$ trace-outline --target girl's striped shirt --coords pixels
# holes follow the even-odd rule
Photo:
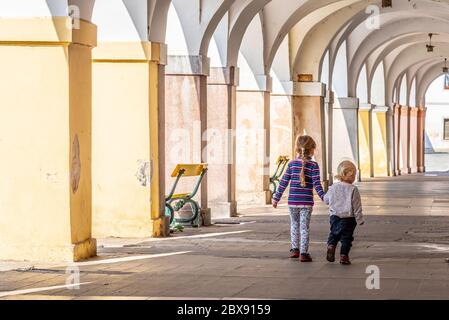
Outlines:
[[[306,187],[301,187],[301,173],[303,162],[301,159],[297,159],[290,162],[284,175],[280,182],[277,190],[273,197],[273,201],[279,202],[285,190],[290,182],[290,190],[288,200],[288,206],[313,206],[314,204],[313,189],[315,189],[321,199],[324,198],[325,193],[321,184],[320,168],[317,162],[310,160],[306,161],[305,172]]]

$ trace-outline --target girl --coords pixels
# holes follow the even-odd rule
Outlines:
[[[322,187],[320,179],[320,169],[318,163],[312,160],[316,147],[315,141],[308,135],[297,137],[295,150],[297,154],[297,159],[293,160],[289,163],[286,171],[272,200],[273,207],[276,208],[287,186],[290,182],[290,189],[288,201],[291,219],[291,242],[292,246],[290,258],[297,258],[301,257],[300,262],[311,262],[312,258],[308,252],[309,246],[309,227],[314,204],[313,189],[314,187],[322,201],[325,194]]]

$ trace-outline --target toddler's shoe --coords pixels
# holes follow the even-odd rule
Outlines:
[[[345,265],[351,265],[351,263],[349,257],[350,256],[345,255],[341,255],[340,260],[340,264]]]
[[[310,254],[306,253],[307,254],[301,254],[300,261],[303,262],[312,262],[312,256],[311,258]]]
[[[299,249],[291,249],[290,252],[290,258],[293,259],[299,258],[300,254]]]
[[[335,256],[336,246],[332,245],[329,245],[327,249],[327,261],[331,262],[335,262]]]

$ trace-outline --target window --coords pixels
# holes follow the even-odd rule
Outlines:
[[[444,119],[444,140],[449,140],[449,119]]]

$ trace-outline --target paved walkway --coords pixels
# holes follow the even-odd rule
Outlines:
[[[287,259],[289,247],[289,221],[287,208],[283,205],[278,211],[269,207],[241,208],[242,217],[218,221],[212,227],[186,230],[169,239],[99,239],[99,257],[76,265],[81,272],[78,280],[65,265],[53,265],[34,263],[0,263],[0,299],[169,299],[178,298],[227,299],[449,299],[449,265],[444,261],[449,254],[449,177],[426,175],[374,180],[360,185],[368,224],[357,229],[355,246],[352,254],[353,266],[343,266],[325,261],[325,244],[328,228],[326,209],[322,204],[317,205],[312,222],[311,252],[314,258],[314,263],[305,264]],[[367,269],[380,272],[380,290],[367,290]],[[65,286],[80,282],[79,288]]]

